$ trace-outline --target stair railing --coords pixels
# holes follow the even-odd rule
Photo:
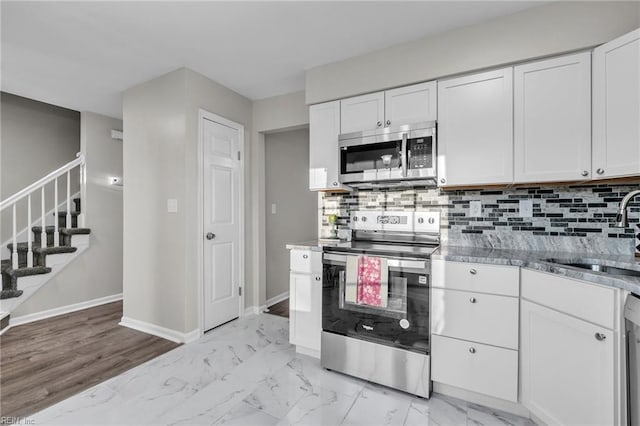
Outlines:
[[[32,217],[31,201],[33,194],[40,190],[41,202],[41,248],[47,247],[45,196],[45,186],[54,181],[54,246],[58,247],[60,243],[59,234],[58,205],[58,178],[66,174],[66,203],[67,211],[65,224],[67,229],[72,227],[71,204],[71,171],[79,166],[80,191],[82,204],[86,202],[86,177],[85,158],[82,153],[77,153],[76,159],[66,164],[4,200],[0,201],[0,212],[8,208],[12,207],[12,268],[16,270],[19,266],[16,221],[16,204],[25,198],[27,199],[27,232],[28,238],[27,267],[33,267],[33,236],[31,231]],[[85,227],[85,216],[83,208],[78,217],[78,227]]]

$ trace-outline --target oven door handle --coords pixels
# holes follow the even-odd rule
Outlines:
[[[383,256],[373,256],[376,257],[384,258],[387,260],[387,264],[388,268],[398,269],[405,270],[409,269],[418,270],[426,270],[429,266],[429,260],[414,260],[404,259],[390,258]],[[330,261],[338,262],[347,264],[347,259],[350,255],[337,254],[331,253],[324,253],[324,259]],[[356,256],[350,256],[353,257],[358,257]]]

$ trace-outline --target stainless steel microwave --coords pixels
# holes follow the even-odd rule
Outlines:
[[[340,165],[340,181],[345,184],[358,187],[435,185],[436,173],[436,122],[427,122],[339,135]]]

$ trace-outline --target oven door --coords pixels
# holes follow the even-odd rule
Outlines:
[[[426,259],[416,259],[383,257],[387,260],[388,276],[387,307],[378,307],[346,301],[345,293],[347,289],[347,258],[359,255],[325,252],[323,258],[323,286],[322,325],[324,331],[425,354],[429,354],[429,278],[430,262]]]

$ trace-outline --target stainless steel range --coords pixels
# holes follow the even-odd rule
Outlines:
[[[323,255],[323,289],[321,362],[324,367],[424,397],[429,397],[430,391],[429,293],[430,275],[430,256],[439,246],[439,213],[420,212],[358,211],[351,214],[352,242],[334,247],[325,247]]]

